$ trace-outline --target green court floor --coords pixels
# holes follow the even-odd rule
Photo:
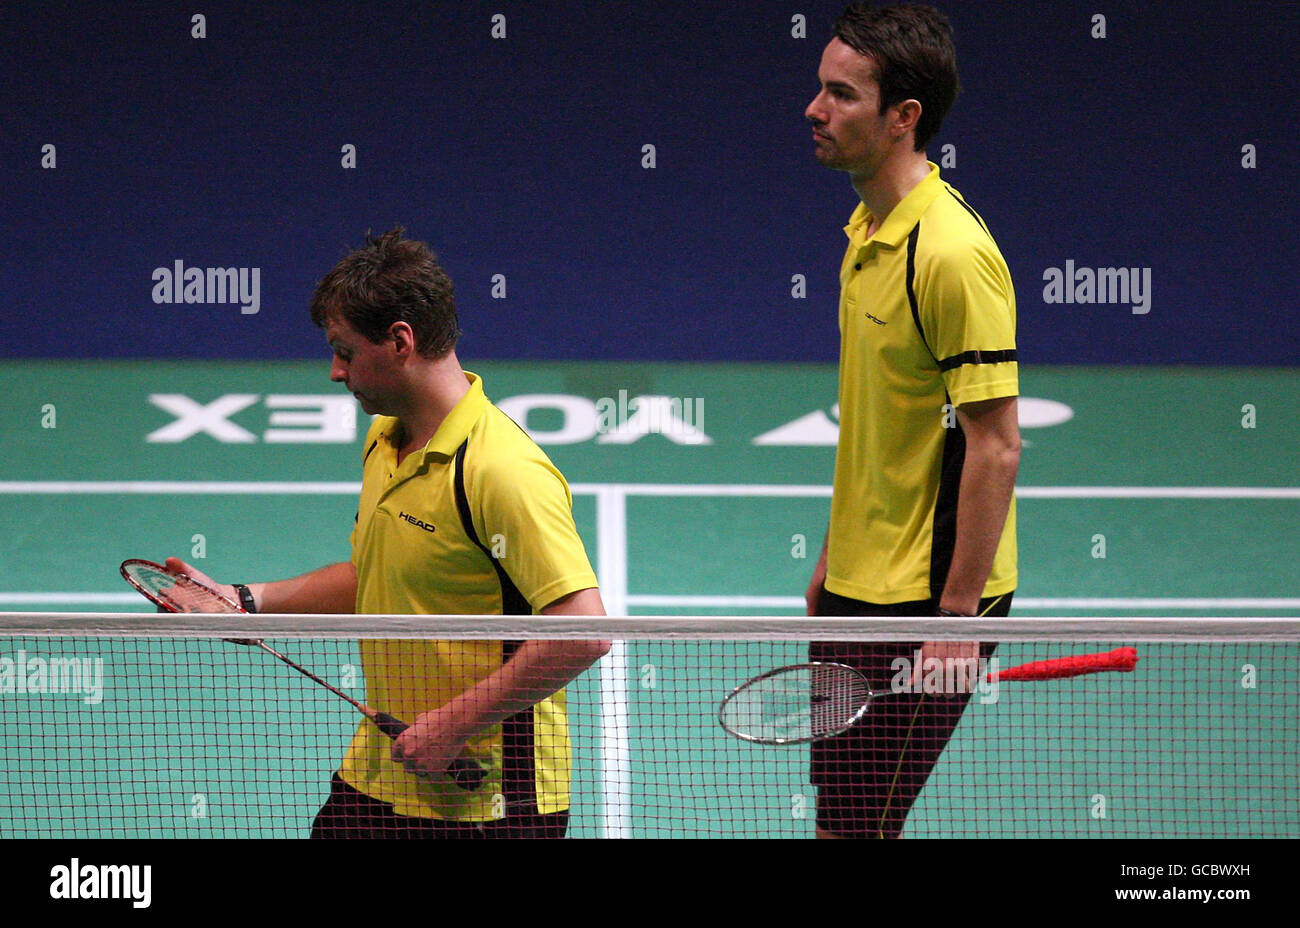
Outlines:
[[[123,557],[185,556],[219,578],[272,579],[347,557],[365,422],[321,363],[4,362],[0,369],[5,456],[0,471],[6,527],[0,534],[0,611],[147,611],[115,574]],[[1029,368],[1022,371],[1024,452],[1018,485],[1020,584],[1013,616],[1300,616],[1296,525],[1300,523],[1300,439],[1292,426],[1300,379],[1295,370]],[[612,614],[796,615],[826,521],[834,455],[835,371],[833,366],[473,363],[491,398],[531,429],[573,486],[576,518]],[[1120,682],[1072,681],[970,709],[908,825],[911,834],[1299,835],[1297,645],[1150,646],[1139,674]],[[0,690],[0,835],[300,835],[308,825],[355,721],[349,710],[254,652],[221,643],[137,645],[78,639],[75,654],[105,660],[104,701]],[[812,794],[802,750],[759,749],[725,737],[710,714],[719,697],[750,674],[800,658],[801,644],[670,644],[632,640],[603,671],[592,671],[571,688],[576,743],[573,835],[809,835]],[[297,643],[327,675],[356,672],[350,643]],[[50,652],[50,639],[0,640],[0,657]],[[666,412],[646,435],[627,401]],[[597,430],[597,402],[620,406],[613,433]],[[1005,663],[1039,654],[1027,645],[1005,645]],[[1245,664],[1259,667],[1259,687],[1236,685]],[[610,686],[618,690],[619,714],[609,714]]]

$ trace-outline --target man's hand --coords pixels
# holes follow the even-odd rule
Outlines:
[[[173,573],[183,573],[195,580],[208,586],[235,602],[239,604],[240,598],[233,585],[219,583],[201,571],[180,559],[175,557],[167,557],[164,563],[166,570]]]
[[[939,692],[946,695],[971,692],[977,684],[979,649],[979,641],[934,641],[922,643],[920,659],[913,668],[912,681],[912,692],[935,692],[934,682],[927,684],[927,680],[934,680],[931,659],[938,660],[942,675],[942,688]]]
[[[611,648],[609,640],[532,639],[525,641],[501,667],[437,708],[421,714],[394,743],[390,757],[411,772],[424,775],[444,773],[449,764],[459,756],[469,739],[552,695],[591,666]],[[561,597],[541,609],[545,615],[604,615],[604,610],[597,588],[591,587]]]
[[[393,761],[402,764],[407,771],[422,776],[436,776],[444,773],[449,765],[460,755],[472,733],[454,714],[447,705],[418,715],[414,723],[394,741],[390,754]]]

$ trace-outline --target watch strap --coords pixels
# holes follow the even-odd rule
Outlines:
[[[233,585],[238,595],[240,603],[245,612],[254,613],[258,612],[253,595],[246,585],[237,583]]]

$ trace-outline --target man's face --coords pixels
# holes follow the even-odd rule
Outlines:
[[[358,400],[366,414],[395,415],[393,399],[398,393],[400,380],[397,375],[399,370],[394,351],[395,344],[391,339],[375,344],[355,330],[347,320],[336,314],[331,314],[326,321],[325,334],[333,353],[330,375],[331,381],[344,383]]]
[[[875,175],[888,154],[891,139],[887,130],[888,113],[880,114],[880,92],[872,59],[860,54],[838,38],[833,38],[824,50],[818,72],[820,89],[805,111],[805,116],[813,124],[816,158],[823,166],[848,172],[857,177],[869,178]]]

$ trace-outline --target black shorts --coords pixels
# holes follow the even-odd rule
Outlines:
[[[377,800],[354,789],[335,772],[331,784],[331,794],[316,816],[310,835],[311,839],[487,839],[502,838],[555,839],[565,837],[569,814],[567,810],[548,814],[518,814],[487,822],[455,821],[405,816],[395,813],[391,804]]]
[[[817,827],[843,837],[899,837],[909,812],[961,718],[970,694],[891,693],[887,698],[877,700],[864,718],[846,733],[812,744],[811,781],[818,788]],[[811,642],[809,660],[842,662],[861,671],[874,689],[889,690],[897,672],[893,661],[903,657],[911,664],[921,641],[899,643],[853,642]],[[936,605],[932,600],[883,605],[860,602],[821,589],[818,605],[820,616],[924,616],[936,613]],[[1013,593],[981,600],[979,613],[991,617],[1007,616]],[[981,643],[980,656],[986,659],[995,651],[996,643]]]

